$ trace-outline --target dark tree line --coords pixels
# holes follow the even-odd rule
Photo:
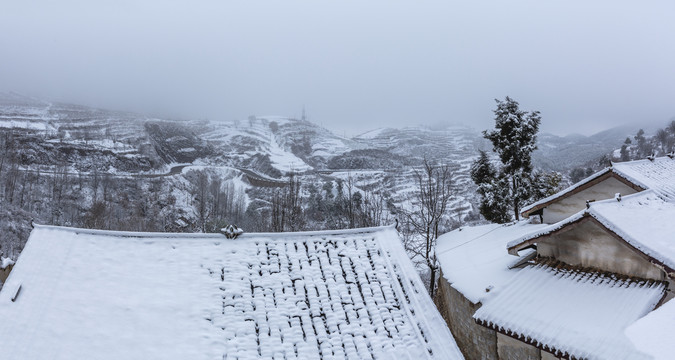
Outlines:
[[[672,120],[667,126],[659,130],[652,136],[647,136],[642,128],[632,138],[627,136],[619,151],[619,157],[612,160],[615,161],[628,161],[647,158],[649,156],[662,156],[671,153],[675,151],[675,120]]]
[[[246,212],[242,227],[248,231],[269,231],[273,232],[355,228],[362,227],[378,226],[393,222],[389,215],[393,206],[389,197],[385,193],[365,191],[356,188],[353,177],[349,176],[346,180],[336,179],[324,179],[320,181],[303,184],[299,177],[294,174],[289,174],[286,185],[280,188],[270,189],[263,193],[258,195],[262,200],[252,202]]]
[[[26,165],[26,147],[20,142],[26,139],[12,129],[0,133],[0,255],[16,259],[29,235],[31,221],[42,224],[113,230],[189,232],[200,231],[216,231],[225,223],[241,221],[245,210],[245,195],[241,189],[235,189],[231,182],[226,182],[214,174],[202,171],[174,177],[151,178],[145,177],[117,176],[101,170],[93,162],[87,172],[80,171],[64,162],[60,162],[53,166]]]

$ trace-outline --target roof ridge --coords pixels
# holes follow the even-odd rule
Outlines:
[[[143,232],[112,230],[88,229],[63,226],[38,224],[33,222],[31,226],[35,229],[40,229],[55,230],[83,234],[140,238],[207,238],[226,239],[222,233],[187,233],[165,232]],[[337,235],[353,234],[374,233],[389,230],[395,230],[395,225],[349,229],[291,232],[272,232],[244,233],[237,238],[242,239],[250,237],[271,236],[277,237],[306,236]]]

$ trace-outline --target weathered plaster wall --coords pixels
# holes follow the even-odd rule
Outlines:
[[[498,354],[500,360],[541,360],[541,351],[535,347],[505,335],[499,333],[497,334]]]
[[[591,221],[586,221],[565,232],[552,235],[540,241],[537,245],[538,256],[551,257],[568,264],[594,268],[625,275],[657,280],[665,280],[665,274],[658,268],[637,252],[615,238],[603,228]]]
[[[480,306],[480,304],[474,304],[467,299],[450,285],[441,274],[435,300],[438,309],[448,325],[455,339],[457,344],[467,360],[474,359],[497,360],[497,336],[496,332],[480,325],[476,324],[472,317],[475,312]]]
[[[552,224],[562,220],[584,209],[586,205],[586,200],[601,200],[613,198],[617,192],[623,196],[635,193],[637,191],[612,177],[608,179],[568,197],[551,204],[543,209],[543,223]]]

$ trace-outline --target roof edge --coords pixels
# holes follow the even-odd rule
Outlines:
[[[306,236],[329,235],[352,234],[369,233],[373,233],[388,230],[396,230],[396,225],[394,224],[382,226],[335,230],[302,231],[294,232],[271,232],[245,233],[239,236],[240,239],[243,238],[255,236],[278,236],[282,234],[288,236]]]
[[[612,230],[607,224],[608,221],[594,211],[592,203],[589,208],[569,217],[542,230],[525,236],[507,244],[507,250],[509,254],[515,255],[524,248],[531,245],[543,237],[562,232],[569,226],[582,221],[591,220],[611,235],[637,253],[645,257],[648,261],[661,268],[668,274],[675,274],[675,268],[666,264],[666,260],[657,258],[641,249],[635,240],[625,233]],[[627,195],[625,198],[644,196],[645,192]],[[617,201],[613,199],[606,199],[596,203],[605,203]],[[658,196],[653,190],[645,190],[648,192]]]
[[[607,179],[613,178],[621,182],[639,192],[648,190],[648,187],[644,184],[627,176],[619,170],[614,167],[608,167],[599,172],[594,174],[587,178],[578,182],[563,190],[555,194],[527,206],[522,209],[521,214],[524,217],[528,217],[533,213],[548,206],[549,205],[554,202],[566,198],[591,187]]]
[[[514,339],[525,343],[541,350],[549,353],[557,357],[564,359],[570,359],[571,355],[567,352],[562,351],[552,346],[549,346],[538,341],[530,337],[512,330],[508,330],[502,327],[498,326],[494,323],[487,321],[479,319],[474,318],[475,323],[486,328],[493,330],[503,335],[508,336]]]
[[[622,231],[616,231],[611,229],[607,224],[609,221],[599,214],[593,211],[589,211],[590,218],[599,226],[601,227],[611,235],[637,253],[642,255],[651,263],[659,267],[668,274],[672,274],[675,273],[675,268],[665,263],[668,261],[660,257],[660,259],[648,253],[639,247],[640,243],[627,234]]]
[[[193,238],[226,239],[222,233],[183,233],[161,232],[142,232],[92,229],[47,225],[32,223],[34,230],[40,230],[38,229],[65,231],[80,234],[127,237],[141,238]],[[303,232],[274,232],[244,233],[237,238],[239,239],[262,236],[273,236],[277,237],[284,236],[310,236],[333,235],[349,234],[372,233],[389,230],[395,230],[395,224],[384,226],[337,230],[301,231]]]
[[[570,196],[575,193],[583,190],[596,184],[595,181],[604,176],[609,176],[613,171],[613,167],[608,167],[576,183],[557,193],[535,202],[525,207],[521,210],[521,216],[528,217],[532,213],[547,206],[554,201]]]
[[[560,231],[566,228],[567,226],[580,221],[588,217],[587,209],[585,209],[557,223],[555,223],[543,229],[539,230],[507,243],[507,250],[509,254],[517,256],[518,251],[525,247],[530,245],[540,238]]]

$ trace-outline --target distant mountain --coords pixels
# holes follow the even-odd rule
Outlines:
[[[446,225],[477,218],[475,186],[469,177],[470,167],[481,149],[491,151],[491,144],[483,138],[480,131],[466,126],[385,128],[371,131],[352,138],[345,138],[306,120],[277,116],[252,116],[244,120],[229,122],[165,119],[133,113],[92,108],[73,104],[53,103],[15,94],[0,94],[0,198],[4,203],[0,210],[0,254],[16,256],[22,249],[32,221],[61,225],[143,231],[195,231],[200,229],[199,217],[209,214],[197,206],[204,198],[218,199],[220,211],[241,225],[250,215],[251,221],[265,222],[269,213],[271,195],[286,182],[288,173],[294,172],[302,184],[302,195],[306,200],[327,188],[337,192],[337,184],[343,184],[342,190],[362,193],[366,202],[369,194],[384,197],[386,205],[384,218],[391,222],[401,209],[410,209],[415,201],[411,196],[416,190],[416,171],[420,170],[424,160],[449,165],[452,172],[453,196]],[[539,134],[539,149],[534,154],[535,166],[568,174],[570,169],[592,163],[620,146],[626,137],[635,133],[637,129],[615,128],[591,136],[571,135],[563,137],[547,134]],[[197,173],[202,170],[209,171],[209,188]]]
[[[492,150],[490,145],[478,130],[463,126],[450,126],[442,128],[414,127],[377,129],[348,139],[308,121],[278,116],[252,116],[245,120],[232,122],[178,121],[154,118],[133,113],[96,109],[70,104],[51,103],[15,94],[0,94],[0,128],[11,128],[29,137],[41,136],[45,142],[34,141],[27,159],[29,163],[77,162],[88,169],[86,157],[98,158],[94,163],[103,170],[145,171],[176,163],[191,163],[198,160],[204,163],[252,169],[277,178],[290,171],[299,172],[346,169],[391,169],[408,167],[424,158],[439,162],[455,162],[463,164],[475,158],[479,149]],[[574,167],[589,164],[618,148],[626,137],[635,134],[637,127],[616,127],[591,136],[571,135],[562,137],[544,133],[538,136],[538,149],[534,154],[535,165],[544,169],[566,172]]]
[[[533,159],[536,166],[548,170],[553,170],[567,173],[571,168],[582,166],[586,167],[589,166],[594,167],[603,156],[612,153],[614,149],[620,147],[626,137],[634,135],[638,129],[637,127],[623,126],[609,129],[590,136],[585,136],[577,134],[569,135],[562,137],[545,133],[538,135],[538,149],[533,154]]]
[[[292,171],[301,172],[323,169],[331,158],[353,150],[361,149],[365,147],[353,140],[338,136],[328,130],[308,121],[298,119],[276,116],[251,116],[247,120],[232,122],[214,122],[200,135],[215,147],[216,151],[210,160],[216,163],[230,166],[251,168],[275,177],[279,177],[284,173]]]
[[[47,102],[15,94],[0,94],[0,128],[10,129],[16,140],[13,144],[20,147],[20,165],[30,169],[39,166],[66,166],[74,171],[89,173],[93,171],[121,174],[133,174],[163,171],[181,164],[225,167],[278,179],[291,172],[299,173],[307,184],[330,179],[353,180],[358,189],[388,193],[397,205],[404,206],[414,188],[414,171],[419,168],[425,158],[433,162],[452,164],[457,199],[453,212],[466,215],[475,203],[474,186],[469,177],[469,170],[480,149],[491,151],[491,144],[483,138],[480,131],[466,126],[385,128],[373,130],[351,138],[345,138],[306,120],[277,116],[252,116],[244,120],[229,122],[201,121],[180,121],[156,118],[132,113],[97,109],[76,105]],[[625,137],[635,133],[636,129],[626,127],[607,130],[592,136],[570,135],[562,137],[544,133],[539,135],[538,149],[534,154],[535,165],[546,170],[556,170],[568,175],[570,169],[591,164],[620,146]],[[237,172],[223,172],[237,177]]]

